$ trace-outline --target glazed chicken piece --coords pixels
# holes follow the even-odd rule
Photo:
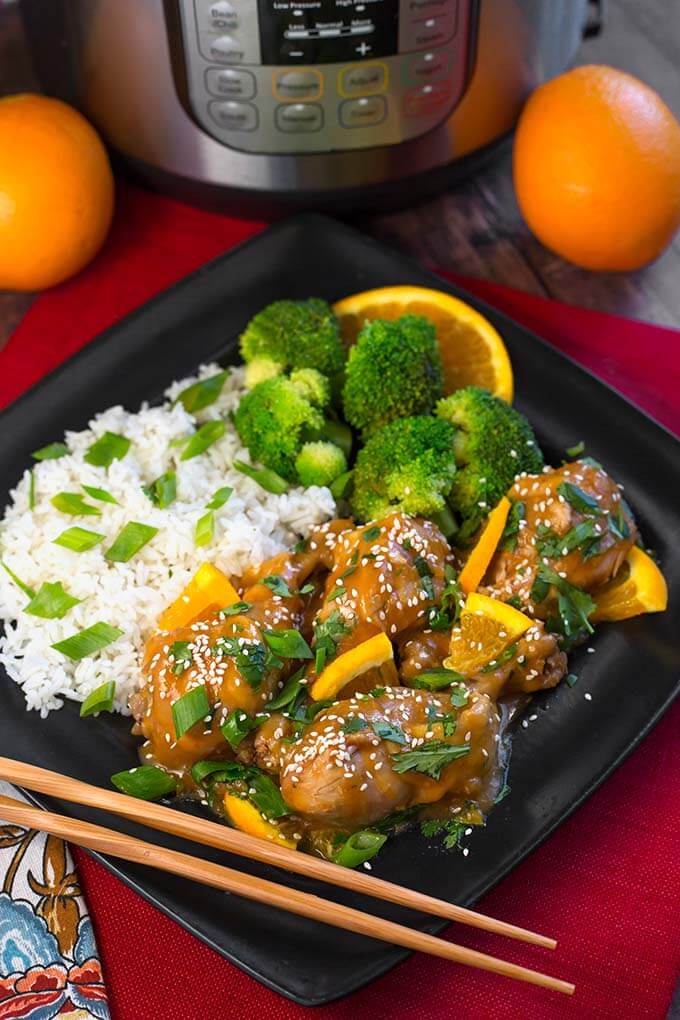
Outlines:
[[[320,712],[298,740],[289,745],[282,762],[281,791],[291,810],[316,823],[356,828],[374,823],[392,812],[436,801],[449,793],[476,800],[482,792],[496,758],[498,716],[488,696],[472,691],[467,706],[455,709],[447,692],[433,693],[398,687],[390,688],[377,697],[359,697],[341,701]],[[415,752],[426,753],[429,745],[435,750],[449,747],[470,748],[460,756],[446,759],[437,778],[415,770],[397,771],[401,754]]]
[[[400,665],[399,674],[403,683],[408,686],[423,672],[429,670],[441,667],[444,660],[448,655],[451,633],[450,629],[435,631],[427,629],[406,635],[399,648]]]
[[[537,620],[518,641],[516,651],[513,657],[493,671],[478,673],[467,682],[470,687],[489,696],[494,701],[507,694],[530,693],[555,687],[567,672],[567,655],[559,647],[556,635],[546,632],[542,621]]]
[[[578,589],[590,591],[610,580],[618,571],[638,535],[635,522],[615,482],[604,470],[586,462],[577,461],[539,475],[520,476],[508,493],[509,499],[524,504],[524,519],[520,524],[515,549],[498,552],[492,561],[481,591],[506,601],[509,596],[517,595],[530,612],[545,620],[554,609],[553,600],[534,607],[530,595],[539,563],[544,563]],[[575,548],[569,548],[572,540],[583,535],[583,539]]]

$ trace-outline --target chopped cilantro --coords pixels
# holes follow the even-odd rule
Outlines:
[[[470,749],[470,744],[456,745],[449,744],[442,741],[430,741],[415,749],[402,752],[391,756],[394,771],[400,774],[412,770],[427,775],[436,780],[440,779],[443,769],[455,760],[469,753]]]

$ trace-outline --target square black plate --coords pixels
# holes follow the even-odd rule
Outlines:
[[[470,857],[440,850],[414,831],[387,843],[375,867],[379,876],[470,906],[537,845],[587,797],[648,732],[678,692],[680,637],[674,618],[680,599],[680,524],[676,499],[680,488],[680,443],[613,391],[508,318],[372,240],[327,218],[306,216],[283,223],[212,262],[121,321],[10,407],[0,418],[4,441],[0,457],[3,500],[30,460],[30,452],[70,430],[84,428],[92,415],[119,401],[133,411],[144,400],[156,401],[171,381],[190,373],[200,361],[238,359],[236,338],[250,316],[273,299],[317,295],[333,300],[364,289],[399,283],[431,286],[459,295],[484,312],[504,336],[512,358],[517,385],[516,405],[530,417],[548,457],[559,463],[564,448],[583,438],[590,454],[600,460],[624,486],[649,544],[659,551],[672,594],[669,612],[598,629],[595,656],[577,650],[571,666],[581,679],[574,689],[564,684],[531,703],[540,719],[516,735],[509,780],[513,793],[492,814],[485,829],[470,836]],[[229,959],[277,991],[305,1005],[325,1003],[352,992],[405,957],[404,951],[231,897],[147,869],[104,860],[118,876]],[[43,720],[25,711],[22,692],[3,673],[1,677],[0,752],[107,787],[111,773],[135,764],[136,750],[127,719],[107,717],[81,721],[73,703]],[[413,925],[414,914],[232,858],[228,863]],[[155,833],[155,841],[220,861],[225,855]],[[60,804],[59,810],[101,823],[96,812]],[[423,930],[438,931],[443,925],[421,915],[415,919]],[[119,828],[148,838],[146,830],[120,821]],[[583,700],[585,688],[593,692],[593,702]]]

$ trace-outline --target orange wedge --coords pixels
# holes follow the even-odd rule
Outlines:
[[[497,547],[504,529],[511,506],[510,500],[506,497],[502,497],[499,503],[489,515],[485,526],[476,544],[472,550],[459,576],[459,583],[463,592],[467,594],[476,590],[485,574]]]
[[[422,315],[435,325],[443,366],[445,395],[470,384],[479,385],[511,403],[513,395],[513,376],[509,355],[501,337],[488,320],[468,304],[448,294],[432,289],[401,285],[366,291],[343,299],[334,305],[345,344],[350,347],[355,341],[359,331],[366,321],[376,319],[393,320],[405,314]]]
[[[393,646],[386,634],[382,633],[365,641],[334,659],[322,672],[310,689],[310,695],[315,701],[333,699],[345,685],[369,669],[381,666],[393,659]]]
[[[644,613],[661,612],[667,608],[668,594],[666,582],[662,573],[651,557],[637,546],[632,546],[621,569],[613,580],[593,594],[596,604],[596,608],[589,618],[595,622],[624,620]]]
[[[297,849],[296,843],[285,836],[276,824],[268,821],[262,816],[255,806],[245,799],[234,794],[225,794],[223,803],[228,816],[235,828],[255,837],[272,841],[293,850]]]
[[[462,611],[459,624],[452,631],[449,656],[444,663],[445,667],[457,671],[467,678],[472,676],[484,667],[491,664],[533,624],[528,616],[503,602],[475,592],[468,595]]]
[[[179,597],[160,615],[158,622],[161,629],[166,631],[173,630],[191,623],[211,605],[216,605],[221,609],[238,601],[240,596],[225,574],[212,564],[204,562]]]

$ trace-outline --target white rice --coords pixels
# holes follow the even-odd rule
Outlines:
[[[243,389],[243,368],[231,370],[218,401],[193,416],[171,402],[185,387],[220,370],[218,365],[206,365],[195,376],[173,384],[162,407],[143,406],[135,415],[115,406],[96,416],[87,430],[65,434],[71,455],[41,462],[34,466],[35,510],[29,510],[29,470],[12,492],[0,528],[2,559],[26,585],[37,590],[43,582],[61,581],[68,592],[83,601],[71,609],[63,619],[45,620],[23,613],[28,598],[0,568],[0,616],[5,620],[5,635],[0,640],[0,661],[11,678],[23,688],[27,707],[44,715],[62,706],[64,698],[80,701],[105,681],[116,680],[115,709],[126,714],[129,695],[139,686],[142,648],[163,608],[176,598],[203,561],[210,561],[232,576],[288,547],[315,525],[333,516],[336,507],[328,488],[292,488],[283,495],[272,495],[231,466],[235,460],[251,461],[226,415],[236,407]],[[54,643],[100,621],[119,627],[124,635],[93,656],[75,663],[51,647]],[[108,563],[103,554],[123,526],[133,520],[157,527],[159,532],[129,563]],[[82,497],[101,511],[101,516],[72,517],[56,510],[49,501],[59,491],[81,492],[84,484],[106,489],[119,501],[119,506]],[[170,442],[195,430],[196,425],[213,418],[226,418],[226,435],[200,456],[182,463],[180,450]],[[132,441],[128,454],[107,469],[91,466],[82,458],[95,439],[106,431],[122,434]],[[197,549],[194,540],[195,525],[215,491],[227,484],[235,490],[225,505],[215,512],[215,534],[210,544]],[[177,472],[177,500],[167,509],[155,508],[141,489],[170,468]],[[53,544],[54,539],[74,524],[107,535],[104,541],[90,551],[77,553]]]

